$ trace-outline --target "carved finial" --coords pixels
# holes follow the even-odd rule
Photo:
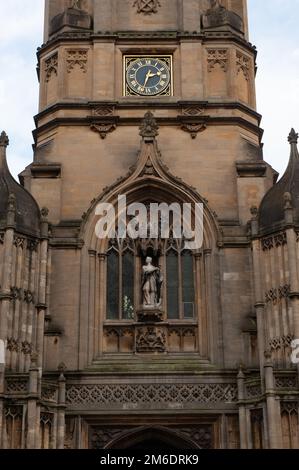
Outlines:
[[[267,350],[264,352],[264,356],[267,361],[267,362],[271,362],[272,359],[272,355],[271,350]]]
[[[258,208],[256,206],[252,206],[250,210],[252,217],[252,219],[256,219],[258,214]]]
[[[297,144],[298,142],[298,133],[295,132],[294,128],[292,128],[290,133],[288,137],[288,140],[290,144]]]
[[[31,357],[31,367],[35,367],[37,366],[38,358],[38,354],[37,352],[33,352],[30,357]]]
[[[43,219],[47,219],[49,214],[49,209],[47,207],[43,207],[40,212],[41,216]]]
[[[292,209],[292,197],[290,193],[289,192],[285,192],[283,196],[284,202],[284,208],[287,209]]]
[[[245,370],[245,366],[242,362],[241,364],[240,362],[238,374],[238,378],[240,378],[240,379],[245,377],[245,373],[244,375]]]
[[[58,367],[58,371],[62,374],[64,374],[67,369],[67,368],[65,364],[66,363],[61,362]]]
[[[158,125],[154,116],[149,110],[145,115],[141,125],[140,128],[140,135],[144,138],[148,137],[150,138],[154,138],[159,135],[158,130]]]
[[[6,148],[9,144],[9,139],[7,135],[3,130],[0,136],[0,147],[4,147]]]
[[[7,210],[10,212],[14,212],[16,209],[16,198],[15,194],[11,193],[10,192],[8,199],[8,203]]]

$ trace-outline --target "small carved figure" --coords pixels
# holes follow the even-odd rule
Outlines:
[[[146,264],[143,268],[142,290],[143,294],[143,306],[147,308],[155,308],[161,306],[161,289],[163,281],[163,277],[161,273],[160,268],[153,266],[151,257],[146,257]]]

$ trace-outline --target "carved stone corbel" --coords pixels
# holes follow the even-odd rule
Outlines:
[[[91,125],[91,129],[96,132],[98,132],[103,140],[106,139],[107,135],[110,133],[111,133],[116,130],[117,127],[115,123],[94,123]]]
[[[183,122],[181,126],[181,129],[184,131],[189,133],[192,139],[196,139],[198,133],[203,132],[207,127],[207,126],[206,122],[202,121],[202,122],[193,123],[189,122]]]

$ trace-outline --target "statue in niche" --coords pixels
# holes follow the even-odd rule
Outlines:
[[[151,309],[160,308],[162,300],[161,295],[163,281],[163,277],[160,268],[153,265],[153,260],[151,257],[147,257],[145,266],[143,266],[142,288],[143,300],[143,307]]]

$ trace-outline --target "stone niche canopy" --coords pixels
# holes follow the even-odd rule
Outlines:
[[[211,6],[202,16],[202,25],[203,29],[213,29],[221,27],[230,27],[238,31],[243,32],[244,30],[244,24],[242,18],[236,13],[226,8],[217,0],[211,0]]]
[[[50,35],[55,33],[65,27],[73,29],[73,28],[77,29],[90,30],[93,28],[93,20],[91,16],[84,10],[80,8],[80,2],[73,2],[73,6],[64,10],[64,12],[57,15],[51,20],[50,29]]]

